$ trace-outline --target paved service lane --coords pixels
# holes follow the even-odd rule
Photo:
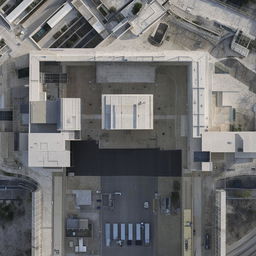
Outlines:
[[[193,206],[194,228],[196,232],[195,231],[194,242],[194,255],[197,256],[201,256],[202,254],[202,227],[201,223],[202,213],[202,186],[201,177],[193,177]]]

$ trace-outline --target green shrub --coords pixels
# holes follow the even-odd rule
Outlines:
[[[115,13],[116,11],[116,9],[113,5],[111,8],[110,6],[109,12],[111,13]]]
[[[132,12],[135,16],[140,10],[142,6],[142,4],[138,2],[134,4],[132,11]]]
[[[54,39],[56,39],[62,34],[59,30],[58,32],[56,32],[53,36]]]

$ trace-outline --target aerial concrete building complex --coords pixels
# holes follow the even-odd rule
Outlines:
[[[30,111],[28,154],[28,163],[29,167],[58,168],[65,175],[56,177],[54,181],[55,189],[60,190],[64,183],[65,177],[86,176],[100,176],[104,185],[104,177],[117,176],[180,176],[189,171],[213,171],[212,155],[216,153],[233,153],[236,158],[254,158],[256,150],[254,146],[254,132],[232,132],[212,131],[211,108],[211,94],[219,90],[212,82],[213,68],[208,54],[203,52],[163,51],[165,52],[117,52],[109,53],[93,50],[65,50],[60,51],[54,50],[46,50],[30,53],[30,80],[29,89]],[[54,251],[64,255],[65,251],[78,250],[83,251],[91,249],[86,239],[70,241],[70,231],[63,232],[63,222],[65,217],[65,203],[57,199],[58,192],[53,199],[53,214],[59,211],[64,213],[61,219],[54,218],[52,225],[52,237],[47,239],[52,242]],[[217,225],[216,242],[216,255],[224,255],[225,248],[225,207],[224,192],[216,191],[216,221]],[[183,203],[182,209],[183,223],[182,235],[184,243],[183,251],[185,255],[193,255],[193,209],[190,203]],[[98,239],[103,245],[103,254],[115,248],[110,234],[112,223],[103,216],[102,225],[104,235]],[[176,77],[172,76],[165,78],[167,68],[181,68],[185,78],[183,91],[173,93]],[[36,226],[35,233],[42,234],[34,237],[33,243],[42,247],[50,245],[42,239],[44,231],[43,224]],[[90,193],[87,207],[91,207],[96,194],[87,188],[80,191],[72,187],[72,191],[76,191],[76,196]],[[107,198],[107,207],[113,208],[113,198],[123,194],[117,190],[111,194],[103,193],[101,198]],[[53,80],[58,82],[58,92],[54,91],[51,86]],[[120,218],[120,227],[125,231],[125,220]],[[83,211],[83,206],[75,206],[76,211]],[[91,223],[86,229],[93,229],[95,224]],[[41,255],[37,249],[33,249],[35,255]],[[183,112],[178,114],[179,103]],[[136,223],[129,223],[130,230]],[[147,246],[142,253],[149,253]],[[113,222],[114,227],[118,227],[118,223]],[[48,66],[52,68],[49,76]],[[168,214],[168,205],[167,209],[163,213]],[[177,103],[178,98],[183,100]],[[74,248],[71,243],[77,244]],[[85,218],[89,224],[90,219]],[[82,214],[80,219],[85,219]]]
[[[28,166],[35,167],[59,168],[69,175],[120,175],[131,175],[134,171],[135,175],[175,176],[181,176],[182,168],[189,169],[193,156],[189,152],[185,155],[186,147],[184,143],[183,157],[179,156],[175,144],[177,139],[182,141],[187,138],[188,143],[201,138],[201,134],[207,129],[209,121],[208,114],[208,91],[209,69],[208,54],[201,52],[188,52],[170,51],[154,53],[150,52],[145,52],[138,54],[134,52],[114,52],[110,54],[102,51],[86,50],[70,50],[66,49],[62,51],[47,50],[30,53],[30,80],[29,89],[30,111],[30,119],[28,141]],[[46,239],[43,221],[33,220],[42,224],[35,226],[34,235],[32,243],[39,244],[43,251],[49,246],[48,241],[53,244],[55,255],[64,255],[64,251],[70,249],[66,247],[62,225],[63,218],[54,218],[52,225],[52,239],[49,235]],[[178,108],[175,96],[172,92],[161,97],[163,85],[169,92],[170,86],[167,79],[165,84],[160,71],[172,67],[184,70],[180,77],[185,79],[183,95],[176,96],[188,103],[180,103],[182,107]],[[64,205],[55,197],[63,194],[59,192],[54,195],[53,206],[53,214],[64,211]],[[79,69],[83,74],[95,72],[95,77],[86,75],[88,80],[78,79],[87,84],[85,88],[76,86]],[[51,89],[52,78],[59,80],[59,88],[57,93]],[[54,180],[55,190],[59,190],[63,181],[58,175]],[[168,131],[175,114],[178,130]],[[76,251],[84,246],[84,240],[79,241]],[[182,108],[186,111],[187,115],[176,115]],[[41,255],[39,250],[33,247],[33,255]],[[96,140],[96,144],[82,141],[87,139]],[[170,104],[177,108],[176,113],[168,106]],[[190,210],[186,209],[186,219],[190,219],[189,214]],[[170,139],[159,139],[167,133]],[[146,163],[146,158],[149,166],[140,174]],[[133,166],[133,160],[132,151],[136,160],[137,164]],[[146,157],[143,162],[139,162],[141,156]],[[52,67],[50,76],[47,66]],[[192,253],[192,242],[188,244]],[[172,154],[167,159],[164,154]],[[81,95],[80,90],[87,90]],[[169,126],[164,131],[165,123]],[[45,218],[39,215],[34,218]],[[149,233],[146,241],[149,243]],[[188,231],[185,236],[190,236]],[[145,90],[140,89],[144,85]],[[96,163],[102,166],[96,167]],[[87,250],[91,246],[87,244]]]
[[[0,53],[0,167],[0,225],[1,253],[12,256],[18,253],[35,256],[170,256],[246,256],[256,252],[256,229],[251,229],[254,223],[256,171],[256,71],[255,67],[256,41],[255,0],[241,1],[169,0],[1,0],[0,5],[1,24]],[[15,235],[11,238],[15,225],[19,226]],[[21,252],[15,249],[21,246]]]

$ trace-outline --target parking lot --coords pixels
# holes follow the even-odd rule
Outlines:
[[[146,255],[148,256],[153,255],[154,249],[154,229],[155,217],[153,214],[153,208],[152,208],[154,196],[157,189],[157,178],[153,177],[123,177],[117,176],[113,177],[101,177],[102,193],[109,193],[113,194],[113,206],[111,207],[103,206],[102,211],[102,225],[103,229],[102,244],[102,255],[109,256],[117,255],[128,256],[132,255],[137,256]],[[127,246],[127,241],[124,241],[122,246],[117,245],[117,241],[114,241],[112,236],[113,228],[111,228],[111,242],[109,247],[107,247],[104,233],[105,231],[105,223],[116,224],[126,224],[130,223],[133,224],[134,238],[131,245]],[[150,223],[150,243],[146,246],[143,240],[144,240],[143,231],[142,232],[142,245],[135,245],[135,224],[140,223]],[[144,203],[149,202],[149,209],[144,208]],[[126,239],[128,239],[127,232],[126,233]],[[119,231],[119,239],[120,237],[120,229]]]

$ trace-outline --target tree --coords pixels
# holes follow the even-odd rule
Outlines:
[[[142,4],[138,2],[134,4],[132,11],[132,12],[135,16],[140,10],[142,6]]]

